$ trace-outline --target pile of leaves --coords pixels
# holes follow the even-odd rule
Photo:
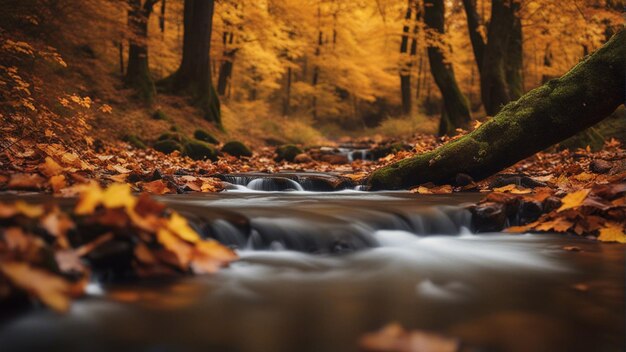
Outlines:
[[[82,187],[78,201],[72,211],[64,211],[56,205],[33,205],[20,201],[9,204],[0,202],[0,301],[27,295],[58,311],[69,309],[70,299],[82,295],[92,276],[104,278],[169,276],[212,273],[237,258],[234,252],[213,240],[202,239],[180,214],[167,210],[165,206],[144,194],[137,196],[132,195],[130,186],[126,184],[115,184],[104,190],[94,183]]]
[[[563,194],[546,187],[537,188],[531,191],[523,188],[507,187],[511,192],[493,192],[472,208],[474,225],[478,231],[496,231],[508,227],[505,231],[513,233],[536,232],[567,233],[596,238],[600,241],[626,243],[626,182],[616,182],[597,185]],[[623,181],[624,175],[618,175],[617,179]]]

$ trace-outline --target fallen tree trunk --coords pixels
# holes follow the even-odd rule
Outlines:
[[[551,81],[529,92],[516,101],[508,104],[492,119],[471,133],[430,152],[403,160],[377,170],[370,176],[369,185],[371,190],[392,189],[403,189],[428,182],[454,184],[457,174],[466,174],[477,180],[483,179],[581,131],[597,123],[612,113],[625,99],[626,30],[622,30],[597,51],[583,60],[562,77]]]

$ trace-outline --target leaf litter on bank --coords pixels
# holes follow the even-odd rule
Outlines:
[[[71,298],[81,295],[93,272],[117,272],[125,277],[140,277],[213,273],[238,258],[234,252],[213,240],[201,238],[183,217],[145,194],[134,196],[128,184],[115,184],[103,190],[96,182],[82,186],[77,203],[72,211],[64,211],[53,205],[32,205],[19,200],[13,203],[0,203],[0,300],[25,294],[58,311],[67,311]],[[131,246],[131,258],[128,263],[120,262],[113,258],[103,267],[95,254],[99,248],[114,243],[124,243]]]

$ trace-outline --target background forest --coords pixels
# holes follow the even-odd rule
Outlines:
[[[71,134],[95,127],[94,137],[107,141],[128,138],[128,130],[143,140],[152,140],[170,126],[190,132],[198,126],[251,143],[299,143],[305,145],[327,143],[342,136],[405,137],[416,132],[454,135],[456,128],[468,129],[471,121],[494,115],[501,105],[565,72],[586,55],[601,46],[622,22],[622,2],[618,0],[360,0],[360,1],[337,1],[337,0],[181,1],[181,0],[2,0],[0,83],[12,89],[3,89],[3,117],[34,134]],[[208,6],[214,11],[200,23],[210,37],[210,48],[200,47],[200,54],[190,56],[202,61],[202,49],[211,50],[208,63],[213,87],[205,94],[207,102],[182,91],[197,89],[173,84],[172,75],[184,60],[185,11],[193,13],[193,6]],[[590,133],[584,143],[593,144],[593,133],[617,134],[610,120]],[[212,96],[220,97],[221,114]],[[492,20],[492,10],[501,13]],[[191,78],[177,77],[181,83]],[[47,121],[46,115],[59,117]]]

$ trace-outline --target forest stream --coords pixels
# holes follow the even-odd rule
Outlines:
[[[430,331],[460,339],[462,351],[618,351],[624,348],[624,247],[575,237],[545,234],[471,233],[471,215],[464,205],[479,200],[481,194],[421,195],[404,192],[366,192],[348,189],[335,192],[307,191],[296,181],[292,191],[268,192],[247,188],[271,188],[277,182],[239,178],[239,185],[221,193],[165,196],[158,198],[188,218],[199,232],[236,249],[241,259],[215,274],[167,281],[89,284],[86,297],[76,301],[65,316],[45,309],[33,309],[4,320],[0,329],[0,344],[2,352],[31,351],[358,351],[360,337],[395,321],[406,328]],[[36,202],[50,201],[48,195],[21,196]]]

